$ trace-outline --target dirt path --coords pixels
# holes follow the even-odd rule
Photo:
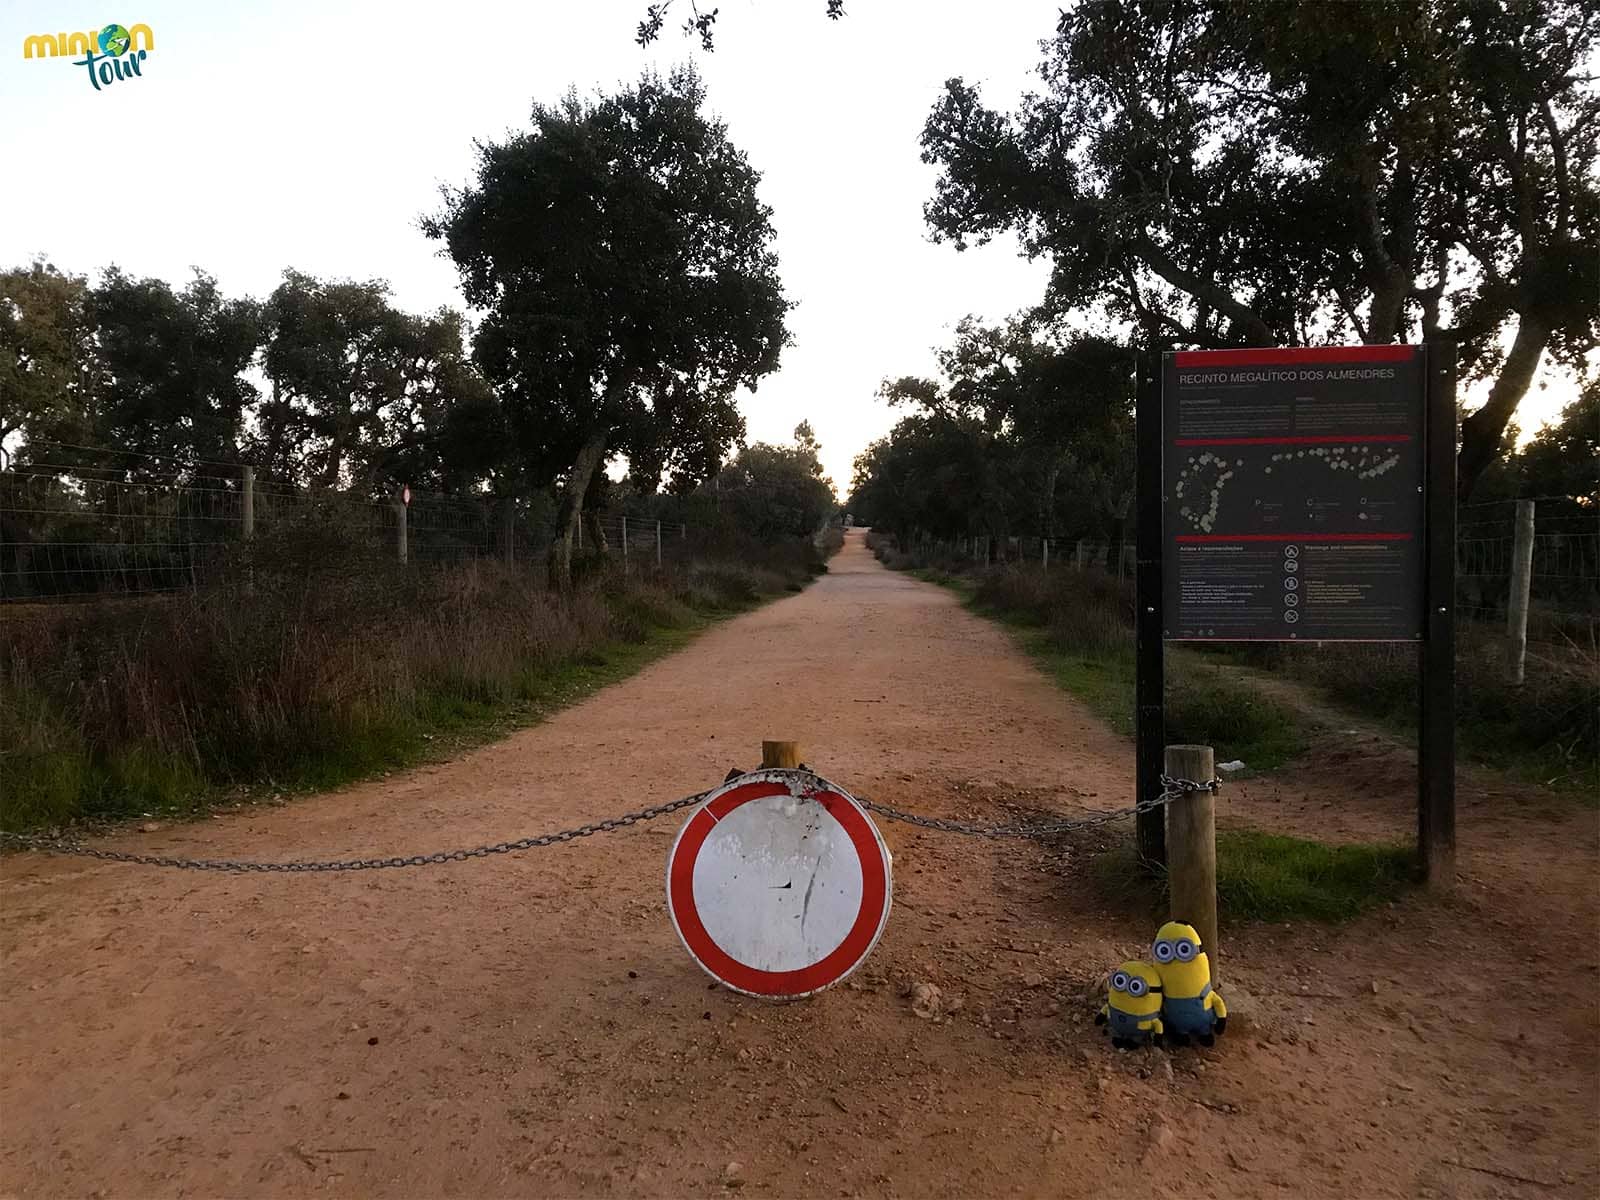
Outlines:
[[[0,894],[0,1194],[21,1196],[508,1195],[1037,1196],[1594,1196],[1598,1188],[1595,815],[1562,808],[1526,813],[1474,802],[1463,816],[1463,893],[1446,905],[1419,896],[1341,929],[1256,927],[1226,932],[1226,979],[1245,1009],[1216,1052],[1115,1054],[1090,1024],[1092,980],[1149,939],[1150,928],[1104,911],[1082,882],[1083,862],[1037,849],[886,826],[895,857],[896,905],[886,937],[857,979],[810,1002],[776,1008],[712,988],[682,952],[665,918],[661,879],[673,821],[553,849],[414,872],[234,879],[22,856],[5,859]],[[864,795],[930,813],[996,818],[1006,802],[1066,811],[1128,802],[1130,749],[1042,679],[998,630],[963,612],[947,592],[880,569],[855,538],[815,587],[711,631],[685,651],[537,727],[453,762],[296,804],[118,839],[126,848],[212,856],[367,856],[486,842],[606,816],[702,788],[751,761],[762,736],[801,738],[813,766]],[[1309,793],[1262,782],[1226,794],[1223,819],[1357,836],[1409,828],[1406,787],[1348,789],[1320,779]],[[931,980],[956,1010],[937,1022],[913,1017],[898,985]]]

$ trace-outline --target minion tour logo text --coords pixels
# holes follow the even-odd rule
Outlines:
[[[86,68],[90,82],[97,92],[119,81],[142,77],[142,67],[153,46],[153,32],[148,24],[135,24],[131,28],[114,23],[83,33],[38,34],[25,37],[23,47],[23,58],[38,58],[83,55],[73,60],[72,65]]]

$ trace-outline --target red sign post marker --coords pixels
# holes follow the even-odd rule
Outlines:
[[[773,769],[743,774],[711,794],[682,828],[669,856],[666,881],[669,913],[682,942],[696,962],[714,978],[736,991],[763,998],[794,999],[816,993],[844,979],[869,956],[886,926],[891,904],[891,856],[878,830],[861,806],[841,789],[805,770]]]

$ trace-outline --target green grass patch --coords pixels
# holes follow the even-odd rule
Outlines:
[[[1218,918],[1228,922],[1311,920],[1331,922],[1349,920],[1375,905],[1396,899],[1415,883],[1415,850],[1395,843],[1331,845],[1287,836],[1242,829],[1224,829],[1217,832]],[[1141,864],[1133,847],[1114,847],[1091,858],[1091,875],[1097,890],[1113,902],[1153,913],[1165,912],[1167,893],[1165,874]]]
[[[1008,610],[983,601],[981,590],[968,580],[931,568],[912,572],[919,578],[947,587],[961,597],[966,608],[1005,627],[1019,645],[1057,685],[1084,703],[1098,718],[1121,735],[1134,734],[1135,662],[1131,641],[1114,630],[1084,624],[1078,612],[1070,626],[1059,619],[1048,624],[1037,609]],[[1168,650],[1166,703],[1168,742],[1213,745],[1218,761],[1243,760],[1251,770],[1270,770],[1282,766],[1308,748],[1307,734],[1292,712],[1267,700],[1249,686],[1195,656]]]

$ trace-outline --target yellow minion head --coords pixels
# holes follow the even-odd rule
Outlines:
[[[1160,1010],[1162,997],[1162,979],[1159,970],[1150,963],[1134,960],[1121,963],[1112,973],[1108,982],[1108,1005],[1122,1012],[1137,1015],[1153,1014]]]
[[[1189,924],[1173,921],[1165,924],[1159,929],[1151,948],[1152,957],[1159,966],[1162,982],[1167,994],[1176,997],[1188,997],[1198,995],[1204,986],[1210,983],[1210,965],[1197,931]]]

